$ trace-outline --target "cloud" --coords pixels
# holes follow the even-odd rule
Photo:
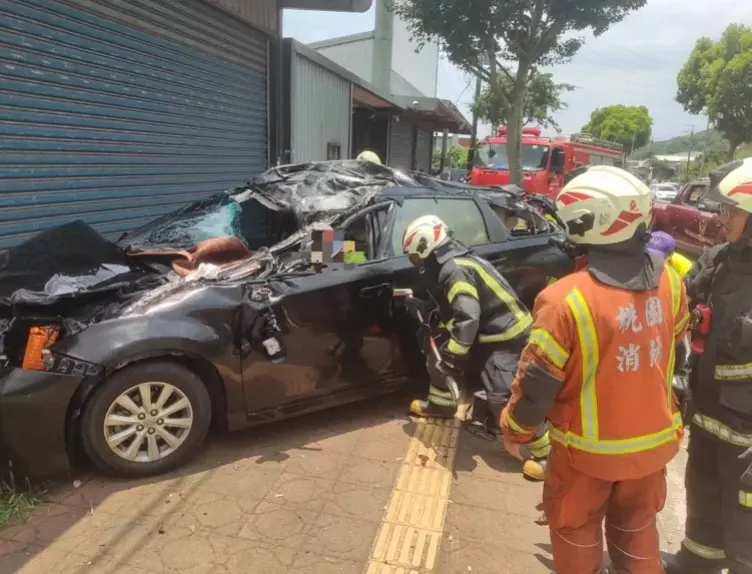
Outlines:
[[[588,120],[591,112],[598,107],[617,104],[648,106],[654,121],[654,139],[659,140],[679,135],[694,126],[695,130],[705,129],[707,118],[686,114],[674,100],[677,74],[700,36],[718,39],[730,23],[752,23],[752,2],[736,0],[649,0],[646,7],[634,13],[599,37],[587,37],[585,45],[571,62],[551,69],[556,80],[577,85],[576,91],[564,95],[569,108],[558,114],[557,119],[565,133],[577,132]],[[284,19],[284,34],[305,42],[370,30],[374,27],[374,8],[364,14],[339,14],[320,12],[286,11]],[[454,101],[468,117],[475,82],[444,60],[440,64],[438,83],[439,97]],[[483,127],[482,133],[486,134],[489,128]]]

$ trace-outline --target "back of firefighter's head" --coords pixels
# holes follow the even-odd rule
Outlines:
[[[441,245],[447,242],[450,238],[448,229],[444,222],[438,217],[434,215],[426,215],[413,220],[407,227],[403,237],[403,251],[409,258],[412,264],[419,267],[423,267],[430,255]]]
[[[742,239],[748,240],[752,238],[752,220],[749,216],[752,211],[752,157],[727,163],[710,173],[710,191],[706,198],[721,203],[721,219],[726,230],[726,240],[733,244]]]
[[[581,245],[603,246],[617,244],[629,240],[639,233],[645,233],[648,225],[650,209],[650,191],[647,185],[633,175],[623,169],[611,166],[592,166],[585,172],[575,177],[561,190],[556,199],[557,213],[567,227],[566,232],[569,240]]]
[[[356,159],[363,161],[369,161],[380,165],[381,161],[378,155],[374,151],[366,150],[359,153]]]

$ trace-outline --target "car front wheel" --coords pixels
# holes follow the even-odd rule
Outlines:
[[[115,373],[97,390],[88,402],[82,420],[82,437],[85,451],[98,468],[120,476],[137,477],[159,474],[178,467],[196,454],[208,432],[211,420],[211,402],[206,386],[194,372],[176,363],[159,361],[135,364]]]

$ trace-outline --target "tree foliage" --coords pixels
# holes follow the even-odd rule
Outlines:
[[[592,112],[589,123],[582,127],[582,131],[587,132],[593,136],[621,144],[627,152],[645,145],[650,141],[653,121],[646,106],[634,106],[614,105],[597,109]]]
[[[733,158],[736,150],[743,143],[752,142],[752,66],[752,28],[739,24],[732,24],[727,28],[719,41],[715,42],[705,37],[699,39],[689,57],[677,76],[678,91],[676,98],[683,106],[685,110],[693,114],[706,113],[717,130],[722,133],[729,143],[728,159]]]
[[[464,168],[467,166],[468,156],[468,149],[458,145],[447,147],[445,162],[445,167],[458,168]],[[439,167],[441,159],[441,147],[433,149],[432,160],[432,167]]]
[[[530,80],[525,93],[524,100],[522,121],[523,125],[530,124],[536,124],[544,128],[553,127],[557,132],[561,130],[553,117],[553,113],[567,108],[567,104],[561,101],[561,94],[565,91],[571,91],[575,88],[568,84],[556,84],[551,74],[535,74]],[[489,122],[494,127],[508,124],[508,113],[502,102],[498,100],[497,91],[486,87],[472,105],[473,111],[480,119]],[[507,91],[512,91],[511,78],[504,76],[498,80],[506,84],[503,89]]]
[[[490,86],[506,115],[508,130],[508,150],[512,181],[521,185],[520,143],[526,93],[533,77],[537,74],[540,67],[568,62],[583,44],[584,38],[576,33],[590,29],[597,37],[631,12],[644,6],[647,0],[393,0],[393,9],[407,24],[419,48],[427,41],[438,39],[449,60],[462,69],[480,76]]]

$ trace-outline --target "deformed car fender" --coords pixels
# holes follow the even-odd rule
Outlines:
[[[204,381],[208,385],[219,383],[222,388],[229,424],[235,410],[244,417],[243,392],[238,349],[238,335],[242,312],[241,300],[244,286],[238,284],[202,286],[161,300],[148,303],[145,307],[132,309],[123,316],[115,317],[99,323],[93,323],[73,336],[64,338],[51,347],[53,353],[73,358],[103,367],[105,375],[84,391],[87,395],[111,373],[134,362],[162,357],[185,356],[201,363],[216,375],[216,381]]]

